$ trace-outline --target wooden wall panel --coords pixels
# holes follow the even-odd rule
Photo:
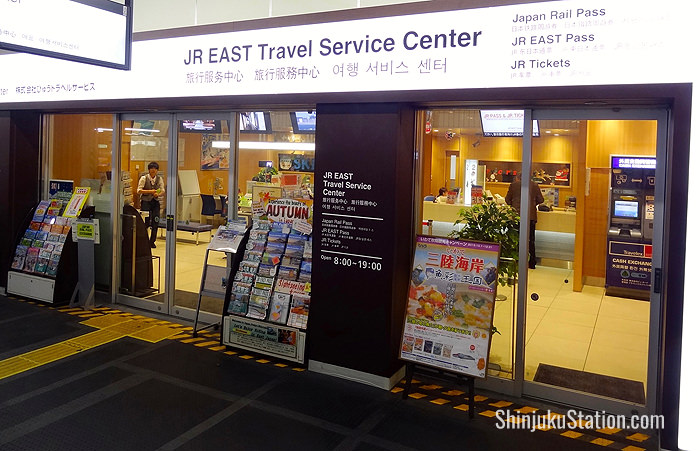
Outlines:
[[[595,168],[610,168],[610,155],[656,155],[656,121],[618,121],[608,120],[606,121],[588,121],[588,132],[587,166]]]
[[[583,276],[589,277],[605,278],[608,220],[608,209],[610,182],[610,155],[655,155],[656,149],[656,121],[618,121],[608,120],[606,121],[588,121],[586,160],[586,166],[591,168],[590,193],[585,202],[585,219]]]
[[[586,277],[605,277],[607,231],[608,227],[608,206],[609,168],[592,168],[590,178],[590,194],[586,197],[584,211],[585,218],[583,266],[584,283]]]
[[[49,143],[51,163],[51,177],[60,179],[73,180],[77,186],[83,178],[94,179],[100,179],[106,171],[111,170],[111,140],[112,134],[108,132],[98,133],[97,128],[112,128],[112,116],[108,114],[80,114],[68,115],[52,115],[49,119],[50,130]]]
[[[522,157],[522,138],[500,138],[484,137],[471,134],[462,135],[457,139],[447,140],[442,133],[432,135],[432,146],[433,153],[431,162],[432,170],[432,179],[431,188],[435,194],[441,186],[447,186],[447,177],[445,173],[445,151],[450,150],[460,150],[459,168],[463,168],[465,159],[475,159],[485,161],[495,161],[520,162]],[[574,144],[577,136],[544,136],[540,138],[533,139],[533,167],[538,162],[551,162],[572,163],[571,174],[571,187],[559,187],[560,197],[560,206],[564,205],[565,199],[574,195],[577,183],[573,161]],[[500,183],[488,183],[486,187],[494,194],[506,195],[508,188],[508,184]],[[460,176],[459,185],[461,186],[463,182]]]

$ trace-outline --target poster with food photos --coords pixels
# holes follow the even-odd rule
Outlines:
[[[455,240],[440,237],[418,236],[411,275],[400,355],[403,360],[451,371],[465,375],[482,378],[486,376],[496,293],[500,247],[499,243]]]

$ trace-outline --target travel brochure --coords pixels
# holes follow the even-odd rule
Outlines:
[[[245,219],[241,220],[230,221],[225,225],[220,226],[211,240],[208,247],[211,250],[234,253],[237,251],[247,227]]]
[[[486,374],[493,319],[500,245],[496,243],[454,240],[438,237],[418,236],[411,276],[400,357],[405,360],[424,365],[452,371],[466,375],[483,378]]]
[[[311,257],[310,259],[311,237],[286,223],[269,221],[264,219],[254,219],[247,244],[239,268],[234,277],[231,300],[228,306],[228,313],[254,319],[292,326],[302,329],[306,328],[310,298]]]
[[[45,275],[51,277],[56,277],[63,247],[71,228],[70,219],[61,215],[65,202],[59,199],[41,200],[35,210],[31,221],[17,245],[11,266],[13,270],[34,274]]]

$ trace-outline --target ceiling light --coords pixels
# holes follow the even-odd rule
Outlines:
[[[281,150],[304,151],[315,151],[315,143],[298,143],[294,142],[290,143],[282,142],[259,142],[257,141],[249,142],[243,141],[239,142],[239,149],[259,150]],[[228,149],[230,146],[230,141],[212,141],[212,148]]]
[[[161,131],[160,130],[154,129],[149,129],[131,128],[125,128],[124,130],[130,131],[141,132],[152,132],[156,133]]]

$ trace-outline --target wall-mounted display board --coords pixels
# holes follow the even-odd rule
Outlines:
[[[400,356],[404,360],[427,366],[448,370],[460,374],[482,378],[486,376],[493,318],[500,247],[499,243],[454,240],[438,237],[418,236],[408,297]]]
[[[532,177],[535,182],[542,185],[563,186],[567,187],[571,186],[571,163],[554,163],[532,162]],[[484,161],[479,161],[479,165],[486,165],[486,182],[501,182],[512,183],[515,179],[516,175],[521,172],[522,162],[500,161]]]
[[[97,65],[128,70],[130,66],[132,35],[132,0],[119,2],[107,0],[35,0],[29,1],[9,0],[0,2],[0,48]]]

